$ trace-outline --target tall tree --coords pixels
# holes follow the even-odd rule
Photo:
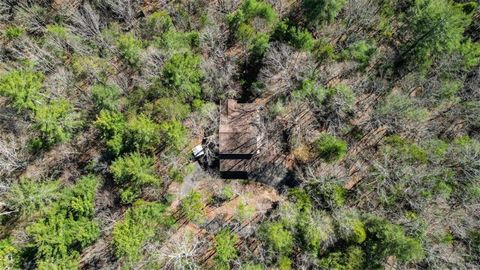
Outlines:
[[[400,62],[408,61],[418,63],[425,67],[429,66],[435,58],[439,57],[445,53],[450,53],[456,50],[460,50],[464,41],[464,33],[466,28],[471,22],[476,7],[475,3],[459,4],[449,0],[416,0],[412,7],[410,8],[406,26],[406,31],[410,33],[411,38],[403,44],[400,50]]]

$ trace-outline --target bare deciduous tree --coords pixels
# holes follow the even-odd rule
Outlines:
[[[20,146],[25,144],[25,142],[21,143],[16,139],[12,136],[6,136],[4,137],[0,137],[0,175],[6,176],[16,170],[24,167],[26,163],[25,162],[25,156]]]
[[[48,51],[42,48],[28,37],[23,37],[16,40],[6,49],[11,52],[12,56],[16,59],[21,61],[24,60],[28,60],[33,63],[36,69],[47,73],[55,69],[56,66],[60,64],[60,59]]]
[[[102,25],[100,20],[100,16],[97,13],[87,1],[80,9],[70,17],[70,23],[68,26],[72,33],[76,34],[86,39],[94,39],[101,45],[111,49],[108,45],[104,40],[101,34]]]
[[[163,265],[165,269],[187,269],[192,270],[201,268],[195,259],[199,256],[201,251],[207,244],[203,239],[199,239],[197,235],[190,234],[183,234],[176,237],[179,238],[166,244],[162,242],[159,247],[158,244],[148,244],[145,248],[151,259]]]
[[[258,81],[263,84],[265,91],[262,96],[269,97],[274,97],[278,95],[282,95],[290,92],[303,77],[307,71],[314,69],[314,64],[309,54],[295,50],[292,46],[279,43],[275,43],[269,48],[263,61],[263,66],[258,77]]]

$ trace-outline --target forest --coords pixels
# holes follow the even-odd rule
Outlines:
[[[75,269],[230,269],[239,270],[288,269],[480,269],[480,3],[474,0],[0,0],[0,269],[70,270]],[[219,120],[227,100],[258,105],[262,143],[255,160],[259,168],[251,179],[225,179],[219,172]],[[192,149],[201,144],[203,157],[193,158]]]

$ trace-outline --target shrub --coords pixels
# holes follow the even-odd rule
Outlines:
[[[155,102],[147,104],[144,108],[144,111],[160,122],[163,121],[177,120],[180,121],[184,120],[190,113],[190,106],[175,98],[158,98]]]
[[[205,204],[203,203],[201,194],[198,192],[193,190],[189,192],[189,193],[186,197],[181,200],[181,209],[186,218],[191,221],[196,222],[201,222],[203,221]]]
[[[300,100],[312,102],[315,106],[319,107],[322,106],[327,94],[327,89],[324,88],[316,85],[316,82],[310,79],[306,79],[301,82],[301,83],[298,89],[292,92],[292,97],[297,100]]]
[[[133,67],[137,67],[139,64],[141,55],[143,48],[143,44],[141,40],[136,37],[133,33],[126,33],[128,34],[123,34],[119,37],[117,41],[117,45],[119,52],[122,57],[127,63]]]
[[[417,105],[408,95],[395,93],[390,93],[386,98],[382,105],[378,107],[377,111],[380,115],[380,117],[389,119],[401,120],[403,119],[413,121],[424,121],[428,116],[428,110]]]
[[[278,15],[272,7],[271,5],[262,1],[252,0],[246,0],[235,13],[227,14],[227,21],[234,32],[237,39],[246,43],[249,50],[254,54],[254,58],[260,58],[266,51],[270,37],[269,33],[278,21]],[[255,29],[253,23],[255,18],[260,18],[265,20],[265,25],[264,29]]]
[[[46,211],[50,205],[60,197],[59,188],[59,181],[39,182],[24,178],[23,178],[11,186],[9,191],[6,196],[5,200],[7,205],[21,216],[26,217],[36,213],[42,213]]]
[[[27,227],[27,231],[31,241],[28,245],[35,251],[36,264],[39,269],[69,269],[78,267],[79,255],[82,249],[94,242],[99,235],[100,230],[97,224],[92,220],[94,211],[94,199],[98,184],[98,179],[93,176],[84,176],[72,187],[68,188],[62,193],[62,197],[52,208],[46,216]]]
[[[399,262],[404,263],[419,261],[425,256],[421,243],[417,239],[407,236],[401,226],[389,223],[387,220],[376,217],[371,217],[366,220],[367,236],[367,240],[365,243],[368,258],[374,264],[380,264],[389,256],[396,256]]]
[[[100,129],[102,137],[107,141],[107,145],[109,149],[114,155],[118,155],[122,153],[139,151],[142,152],[151,152],[155,150],[161,140],[159,135],[162,131],[162,127],[157,124],[143,114],[130,117],[127,122],[121,113],[104,110],[102,110],[94,124]]]
[[[238,237],[228,229],[223,229],[215,236],[214,240],[215,250],[216,254],[214,260],[221,266],[228,266],[229,262],[237,257],[237,251],[235,245],[238,240]]]
[[[248,205],[243,202],[240,202],[237,206],[237,208],[234,215],[235,219],[241,222],[242,222],[248,219],[252,218],[255,212],[255,208],[252,206]]]
[[[347,241],[350,241],[359,244],[363,243],[366,239],[366,230],[364,224],[356,212],[347,210],[339,213],[338,217],[336,219],[336,227],[339,237]]]
[[[337,161],[343,158],[347,151],[347,142],[332,135],[328,134],[321,134],[314,142],[314,147],[316,151],[324,161],[328,162],[332,162]]]
[[[371,58],[376,52],[376,45],[372,42],[364,40],[361,40],[350,45],[346,50],[342,52],[341,56],[345,59],[349,59],[354,60],[361,63],[363,68],[369,64]]]
[[[315,42],[314,46],[312,50],[314,56],[320,61],[328,61],[335,60],[337,59],[337,55],[335,53],[335,49],[333,45],[327,41],[321,39],[316,42]]]
[[[321,258],[318,265],[322,268],[328,269],[349,270],[364,269],[366,261],[364,251],[360,247],[356,246],[349,246],[344,252],[338,251],[340,252],[331,252],[326,256]]]
[[[279,253],[284,254],[290,254],[292,250],[294,242],[294,238],[290,231],[285,228],[281,222],[270,222],[263,225],[261,229],[260,235],[263,240],[269,248]]]
[[[262,264],[257,264],[250,262],[247,263],[242,265],[241,264],[241,269],[244,270],[263,270],[265,269]]]
[[[162,127],[157,124],[150,119],[146,115],[140,114],[142,115],[135,115],[129,118],[127,123],[126,123],[124,135],[124,151],[130,151],[151,152],[155,150],[158,145],[160,141],[159,135],[159,131],[162,132]]]
[[[353,111],[353,107],[355,103],[355,94],[349,86],[342,84],[340,84],[332,88],[328,88],[326,99],[323,106],[326,106],[326,111],[340,115],[345,115],[350,113]]]
[[[0,240],[0,269],[20,269],[19,265],[20,259],[20,250],[15,247],[11,242],[9,238]]]
[[[292,268],[292,263],[291,259],[285,256],[281,256],[278,262],[278,269],[281,270],[291,270]]]
[[[172,20],[168,13],[165,11],[157,11],[149,15],[146,19],[145,26],[145,36],[154,37],[160,35],[161,35],[172,30],[174,30],[174,25]]]
[[[14,70],[0,76],[0,94],[6,96],[11,100],[13,104],[18,110],[27,109],[34,110],[42,99],[40,95],[40,91],[42,87],[44,76],[42,73],[25,70]]]
[[[72,60],[71,67],[75,75],[80,79],[84,79],[90,81],[103,81],[107,79],[109,75],[114,73],[114,69],[111,65],[108,60],[95,56],[73,55]]]
[[[189,32],[184,32],[170,31],[163,34],[159,37],[155,39],[156,46],[163,50],[170,51],[177,53],[189,53],[193,49],[198,47],[200,42],[199,33],[195,31]]]
[[[323,23],[328,23],[333,21],[343,7],[347,2],[346,0],[302,0],[302,7],[308,22],[312,25],[317,26]]]
[[[73,130],[81,125],[82,123],[79,119],[80,115],[74,111],[70,102],[62,99],[54,100],[46,105],[39,105],[35,111],[35,124],[41,134],[40,140],[35,143],[37,149],[50,146],[57,143],[64,142],[70,139]]]
[[[201,69],[199,67],[200,61],[200,57],[191,53],[176,53],[166,62],[162,70],[162,78],[161,82],[165,91],[161,96],[170,97],[177,97],[180,101],[191,100],[200,96],[201,92],[201,87],[200,82],[203,76]]]
[[[270,4],[266,3],[262,1],[254,0],[245,0],[237,12],[233,14],[229,14],[227,17],[227,21],[234,27],[238,27],[242,23],[249,22],[257,17],[264,19],[271,27],[275,24],[278,19],[278,16]]]
[[[394,155],[397,159],[401,160],[405,160],[411,162],[416,162],[425,163],[428,161],[429,155],[427,151],[421,147],[414,143],[409,142],[397,135],[393,135],[386,138],[385,141],[386,147],[382,148],[384,152]]]
[[[111,85],[97,84],[92,87],[91,91],[92,93],[92,97],[98,109],[103,110],[103,109],[108,110],[114,110],[118,109],[119,103],[120,94],[120,90],[117,86]]]
[[[312,51],[315,41],[311,33],[307,30],[302,29],[298,27],[290,25],[286,22],[283,21],[278,24],[274,34],[274,38],[288,42],[289,44],[298,49],[305,51]]]
[[[411,37],[408,41],[403,43],[400,49],[401,59],[409,62],[415,66],[420,66],[421,71],[428,69],[433,62],[438,56],[443,55],[460,50],[465,39],[464,34],[465,30],[471,23],[475,8],[468,9],[469,3],[463,4],[459,4],[453,1],[427,0],[417,0],[411,5],[407,15],[409,19],[405,29],[408,31],[406,35]],[[435,25],[435,31],[431,31],[431,25]]]
[[[480,230],[476,229],[477,230],[473,229],[472,230],[468,232],[468,241],[467,239],[468,245],[468,249],[469,253],[467,257],[470,262],[480,262]]]
[[[135,152],[126,156],[118,158],[114,161],[110,167],[110,170],[114,177],[115,182],[123,187],[121,197],[123,203],[131,203],[138,195],[142,187],[158,183],[159,180],[154,167],[154,159]]]
[[[102,110],[98,116],[95,122],[95,126],[100,129],[101,134],[102,138],[107,141],[107,145],[109,149],[114,155],[119,155],[124,148],[123,141],[123,135],[125,131],[126,121],[122,113],[118,112],[114,112],[106,110]]]
[[[231,185],[227,185],[223,187],[222,188],[218,196],[222,201],[228,201],[232,200],[235,196],[235,192]]]
[[[306,250],[310,251],[315,254],[319,251],[322,246],[329,238],[333,233],[333,227],[331,218],[322,212],[315,211],[311,213],[309,212],[305,212],[301,215],[299,220],[298,229],[302,243],[302,248]]]
[[[19,26],[9,26],[4,30],[4,34],[9,40],[15,39],[23,35],[24,33],[24,29]]]
[[[112,234],[112,239],[116,257],[119,258],[123,258],[129,263],[133,263],[140,259],[140,252],[142,247],[146,241],[154,236],[159,226],[166,227],[173,225],[173,219],[165,214],[166,206],[162,204],[154,202],[137,201],[125,214],[124,219],[116,223],[114,226]]]
[[[161,124],[159,128],[162,142],[165,146],[173,148],[175,150],[179,150],[184,147],[187,139],[187,131],[183,125],[178,121],[169,121]]]

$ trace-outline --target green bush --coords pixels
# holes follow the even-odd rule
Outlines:
[[[143,42],[132,33],[129,33],[120,35],[117,41],[117,47],[121,56],[127,63],[133,67],[137,67],[139,65],[142,51],[143,49]]]
[[[289,258],[285,256],[281,256],[278,262],[278,269],[281,270],[291,270],[292,268],[292,260]]]
[[[82,249],[94,242],[100,234],[100,230],[96,222],[93,221],[94,205],[94,200],[98,184],[98,179],[93,176],[84,176],[75,185],[63,191],[61,199],[54,205],[46,216],[27,227],[27,232],[31,240],[27,246],[32,248],[35,251],[36,265],[39,269],[67,269],[78,268],[79,258]]]
[[[169,121],[161,124],[159,128],[160,132],[161,140],[165,146],[173,148],[174,150],[178,150],[182,149],[185,145],[187,141],[187,131],[183,125],[178,121]]]
[[[342,239],[359,244],[363,243],[366,239],[366,231],[365,226],[363,222],[359,216],[355,212],[348,210],[339,213],[338,217],[336,219],[336,227],[337,233]]]
[[[23,35],[24,33],[24,31],[22,27],[18,26],[9,26],[4,30],[4,34],[9,40],[15,39]]]
[[[117,110],[119,105],[120,89],[116,86],[112,85],[96,84],[91,88],[92,97],[98,109],[103,110],[103,109],[108,110]]]
[[[135,152],[126,156],[118,158],[114,161],[110,167],[110,170],[114,177],[115,182],[123,187],[121,197],[123,203],[130,203],[137,198],[141,188],[145,186],[160,183],[159,179],[154,167],[154,159]]]
[[[278,21],[278,15],[272,7],[271,5],[262,1],[252,0],[245,0],[237,11],[228,15],[227,16],[227,21],[236,38],[246,44],[248,49],[252,52],[255,58],[261,57],[266,51],[270,37],[270,34],[269,34]],[[253,23],[255,18],[265,19],[265,29],[255,29]]]
[[[46,105],[38,105],[34,113],[35,125],[41,134],[40,139],[34,142],[35,148],[42,148],[46,147],[69,140],[71,137],[73,130],[81,125],[80,115],[74,111],[70,102],[63,99],[58,99],[52,101]]]
[[[366,266],[370,267],[372,265],[365,265],[366,261],[364,251],[360,247],[356,246],[350,246],[343,252],[341,251],[329,253],[327,256],[320,258],[319,265],[322,269],[329,269],[348,270],[365,269]]]
[[[327,111],[341,115],[345,115],[351,113],[355,104],[355,94],[352,89],[348,86],[344,84],[339,84],[334,87],[328,88],[325,101],[324,100],[324,105]]]
[[[341,54],[342,58],[354,60],[361,63],[363,68],[365,67],[369,64],[370,60],[377,50],[374,42],[363,40],[351,44],[346,50],[344,50]]]
[[[0,75],[0,94],[9,98],[13,104],[18,110],[27,109],[34,110],[42,100],[40,93],[44,79],[44,75],[42,73],[19,69]]]
[[[124,143],[125,151],[153,152],[157,148],[160,141],[159,134],[159,130],[161,133],[162,127],[157,124],[150,119],[146,115],[140,114],[142,115],[135,115],[129,118],[127,123],[126,123],[124,135]]]
[[[60,190],[59,181],[39,182],[23,178],[11,186],[8,193],[6,194],[5,201],[9,208],[10,208],[17,212],[21,217],[28,217],[34,214],[44,213],[48,209],[50,205],[60,197],[59,188]]]
[[[227,268],[229,263],[238,256],[237,251],[235,245],[238,240],[238,238],[231,230],[227,229],[222,229],[219,233],[215,235],[214,241],[215,251],[216,253],[214,259],[218,265]]]
[[[145,27],[146,26],[144,30],[145,32],[145,36],[151,37],[155,37],[163,34],[172,30],[174,30],[174,25],[172,20],[167,11],[157,11],[146,17]]]
[[[199,67],[201,60],[199,56],[191,53],[175,53],[165,64],[161,73],[162,77],[161,84],[166,89],[162,89],[163,93],[160,94],[165,97],[175,97],[182,101],[190,101],[201,96],[201,86],[200,84],[203,74]]]
[[[386,138],[385,141],[386,146],[382,149],[386,153],[392,154],[400,160],[405,160],[411,162],[427,163],[429,158],[429,154],[426,150],[414,143],[409,142],[397,135],[393,135]]]
[[[471,3],[460,4],[453,1],[433,0],[416,0],[407,13],[408,18],[405,30],[410,32],[408,36],[412,37],[408,41],[402,44],[400,52],[402,60],[406,61],[422,70],[428,69],[433,62],[438,56],[461,50],[462,45],[465,40],[464,35],[465,30],[470,24],[475,13],[475,7],[468,9],[467,7]],[[435,26],[432,31],[431,26]]]
[[[276,29],[273,35],[274,38],[288,42],[289,44],[298,49],[305,51],[310,51],[314,48],[315,40],[311,33],[307,30],[302,29],[299,27],[293,26],[283,21],[278,24]]]
[[[123,135],[125,131],[126,122],[125,118],[122,113],[118,112],[114,112],[106,110],[102,110],[99,114],[94,124],[100,131],[102,138],[107,141],[107,145],[110,151],[115,155],[119,155],[124,148],[123,141]]]
[[[155,102],[151,103],[145,105],[144,110],[147,114],[152,115],[153,119],[157,120],[158,122],[174,120],[182,121],[189,115],[190,111],[190,106],[182,102],[175,98],[158,98]]]
[[[428,110],[417,105],[412,98],[404,94],[392,93],[388,95],[383,103],[377,110],[381,117],[386,118],[386,117],[400,120],[403,119],[413,121],[424,121],[428,116]]]
[[[264,19],[266,23],[272,26],[277,22],[278,16],[275,11],[270,4],[263,1],[253,0],[245,0],[237,12],[228,15],[227,20],[231,26],[236,27],[243,23],[247,22],[251,22],[256,17]]]
[[[260,236],[269,248],[279,253],[284,254],[291,254],[294,242],[294,238],[290,231],[285,228],[281,222],[270,222],[262,225],[260,232]]]
[[[331,218],[323,212],[317,211],[312,212],[308,211],[303,213],[299,218],[298,222],[297,227],[302,244],[302,249],[307,250],[315,254],[319,252],[322,246],[333,234],[333,226]]]
[[[255,212],[255,208],[252,206],[248,205],[243,202],[240,202],[237,206],[234,216],[235,219],[241,222],[252,218]]]
[[[369,259],[373,265],[379,265],[389,256],[395,256],[399,262],[404,263],[420,261],[425,255],[420,241],[414,238],[407,236],[401,226],[389,223],[387,220],[376,217],[371,217],[367,219],[365,224],[367,229],[367,241],[365,242],[366,252]]]
[[[314,142],[315,151],[319,154],[321,158],[327,162],[332,162],[340,160],[344,157],[347,151],[348,147],[346,142],[332,135],[328,134],[321,134]]]
[[[115,73],[115,70],[107,59],[95,56],[78,55],[76,54],[72,56],[72,60],[71,67],[73,72],[79,79],[83,79],[95,81],[105,81],[111,75]]]
[[[195,222],[202,222],[204,217],[204,210],[203,210],[205,206],[204,202],[202,200],[202,195],[198,192],[193,190],[189,192],[189,193],[186,197],[181,200],[181,208],[182,212],[188,220]]]
[[[339,57],[335,54],[335,49],[333,45],[327,41],[322,39],[321,39],[316,42],[315,42],[313,47],[312,50],[314,57],[320,61],[328,61],[335,60]]]
[[[460,54],[463,58],[463,66],[466,70],[470,69],[476,65],[480,62],[480,43],[471,41],[472,40],[468,39],[463,43],[461,45],[460,49]]]
[[[235,196],[235,192],[231,185],[227,185],[223,187],[222,188],[218,195],[219,199],[223,201],[228,201],[232,200]]]
[[[110,151],[116,156],[122,153],[133,152],[137,151],[149,153],[155,150],[160,142],[161,127],[143,114],[130,117],[127,121],[121,113],[104,110],[102,110],[94,123],[101,132],[102,138],[106,140],[107,145]]]
[[[137,201],[125,214],[124,219],[116,223],[114,226],[112,234],[112,240],[115,251],[116,258],[123,258],[129,263],[133,263],[139,260],[141,256],[141,248],[149,239],[153,237],[160,227],[166,228],[173,225],[173,219],[165,213],[166,206],[162,204],[154,202]]]
[[[328,23],[333,21],[336,17],[343,7],[347,2],[346,0],[302,0],[302,7],[305,14],[307,20],[310,25],[317,26],[324,23]]]
[[[155,45],[161,49],[168,51],[171,51],[177,53],[189,53],[193,49],[198,47],[200,42],[199,33],[195,31],[189,32],[184,32],[170,31],[163,34],[159,37],[155,39]]]
[[[306,79],[301,82],[301,83],[298,89],[292,92],[292,96],[294,100],[308,101],[313,103],[316,106],[320,107],[323,103],[326,98],[326,97],[328,90],[322,87],[318,86],[317,86],[315,81],[310,79]]]
[[[8,239],[4,239],[0,240],[0,269],[6,269],[4,270],[15,269],[20,269],[19,265],[20,259],[20,250],[11,243],[10,239],[6,238]]]

